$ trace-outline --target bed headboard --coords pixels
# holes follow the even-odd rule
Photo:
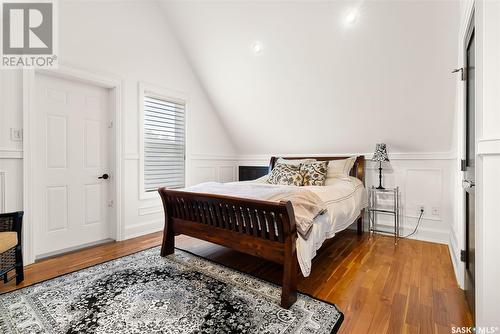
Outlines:
[[[350,175],[359,179],[365,184],[365,157],[362,155],[358,156],[351,171]],[[349,158],[345,156],[339,157],[304,157],[280,157],[286,159],[314,159],[318,161],[322,161],[339,160]],[[274,167],[276,162],[279,157],[272,156],[270,160],[269,171],[271,171]]]

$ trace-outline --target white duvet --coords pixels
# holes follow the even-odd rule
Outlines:
[[[310,276],[312,260],[325,240],[332,237],[337,233],[345,229],[353,223],[359,215],[362,209],[367,206],[367,192],[362,183],[359,179],[352,177],[346,178],[337,178],[331,185],[325,186],[308,186],[304,187],[318,195],[325,203],[327,207],[327,212],[319,216],[315,219],[311,231],[306,241],[299,233],[297,240],[297,252],[298,262],[304,277]],[[266,177],[251,181],[245,181],[245,183],[266,183]],[[242,182],[235,182],[232,184],[237,184]]]

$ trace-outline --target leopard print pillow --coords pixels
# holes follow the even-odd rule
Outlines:
[[[300,165],[292,165],[277,163],[273,169],[267,181],[267,183],[279,185],[286,185],[301,186],[303,179],[302,175],[300,171]]]
[[[328,168],[328,161],[321,162],[317,162],[300,165],[300,172],[303,178],[302,186],[324,186],[326,179]]]

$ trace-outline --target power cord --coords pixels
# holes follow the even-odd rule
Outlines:
[[[419,215],[417,223],[415,229],[409,234],[405,236],[400,237],[400,239],[405,239],[415,234],[416,233],[421,221],[422,216],[424,212],[424,211],[421,207],[420,211],[420,215]]]

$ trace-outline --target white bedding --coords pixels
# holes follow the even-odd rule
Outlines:
[[[327,210],[326,204],[323,201],[315,192],[310,190],[305,187],[281,185],[253,182],[255,183],[229,183],[207,182],[188,187],[182,190],[189,192],[213,194],[223,195],[251,199],[264,200],[273,202],[290,201],[294,211],[296,229],[300,235],[307,239],[310,232],[315,222],[314,219]]]
[[[332,237],[337,233],[345,229],[353,223],[359,215],[362,209],[367,206],[367,192],[362,183],[359,179],[352,177],[347,178],[338,178],[331,185],[325,186],[308,186],[304,187],[314,192],[324,201],[327,206],[327,212],[317,217],[314,222],[312,229],[306,241],[299,233],[296,246],[298,261],[302,272],[305,278],[310,275],[312,259],[325,240]],[[267,177],[263,177],[253,181],[243,181],[246,183],[265,183]],[[242,183],[240,182],[234,182],[233,184]]]

